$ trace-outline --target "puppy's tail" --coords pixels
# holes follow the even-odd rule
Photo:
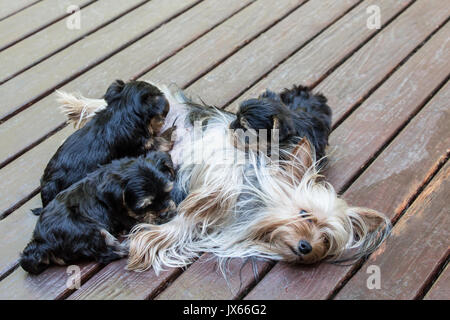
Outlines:
[[[78,93],[72,94],[66,92],[60,91],[56,91],[57,97],[57,101],[61,104],[60,109],[63,114],[67,117],[69,123],[73,123],[75,128],[80,128],[92,117],[99,111],[103,110],[107,105],[106,101],[102,99],[93,99],[87,98]]]
[[[23,269],[29,273],[37,275],[41,273],[48,267],[49,263],[49,254],[47,249],[45,245],[36,241],[37,240],[32,240],[26,247],[23,251],[20,257],[20,265]]]

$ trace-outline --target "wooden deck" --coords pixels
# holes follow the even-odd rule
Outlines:
[[[0,0],[0,262],[0,299],[450,299],[449,267],[450,227],[450,166],[448,160],[450,152],[450,7],[448,1],[436,0],[182,0]],[[211,104],[234,111],[238,102],[267,88],[277,90],[296,84],[308,85],[325,94],[334,112],[334,121],[330,144],[331,158],[327,178],[352,204],[370,207],[386,213],[394,223],[393,236],[366,261],[350,266],[338,266],[324,263],[310,267],[265,262],[259,263],[257,281],[249,264],[241,270],[241,261],[232,261],[231,290],[212,261],[203,256],[185,270],[169,269],[157,277],[153,271],[138,273],[124,271],[125,260],[105,265],[90,263],[81,264],[81,286],[78,290],[67,285],[69,275],[64,267],[52,267],[39,276],[28,276],[18,265],[18,255],[29,240],[36,221],[29,209],[40,206],[39,179],[47,162],[64,139],[73,132],[56,108],[54,89],[81,92],[88,97],[100,97],[111,82],[117,79],[137,78],[163,82],[174,82]],[[68,5],[81,7],[81,29],[68,29]],[[381,29],[367,28],[368,8],[372,4],[380,7]],[[381,289],[369,289],[367,284],[373,265],[379,268]]]

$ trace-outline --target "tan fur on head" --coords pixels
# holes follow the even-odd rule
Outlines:
[[[107,105],[105,100],[101,99],[93,99],[87,98],[78,93],[73,93],[73,94],[62,91],[56,91],[57,97],[57,102],[61,104],[60,109],[63,114],[68,118],[68,122],[74,124],[75,129],[81,128],[90,118],[94,116],[96,112],[103,110]]]

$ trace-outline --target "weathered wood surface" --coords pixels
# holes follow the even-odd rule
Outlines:
[[[449,265],[447,265],[442,273],[433,285],[424,298],[426,300],[449,300],[450,298],[450,270]]]
[[[292,0],[273,1],[269,0],[261,0],[256,2],[229,19],[213,30],[156,67],[140,77],[161,83],[176,83],[179,87],[184,87],[204,74],[223,60],[237,51],[274,24],[283,19],[283,17],[304,3],[306,1]]]
[[[146,272],[125,271],[126,263],[126,259],[111,263],[101,270],[84,284],[81,288],[67,298],[71,300],[80,299],[119,299],[123,300],[132,299],[151,299],[173,278],[183,271],[179,269],[175,271],[164,271],[157,276],[153,270]]]
[[[7,47],[34,33],[60,19],[69,15],[68,8],[72,5],[81,8],[94,2],[94,0],[46,0],[48,1],[43,1],[20,12],[9,18],[0,21],[0,51]]]
[[[41,206],[41,201],[39,196],[35,196],[14,212],[14,214],[7,217],[0,222],[0,279],[2,279],[5,274],[17,266],[19,255],[31,238],[31,235],[34,229],[38,217],[32,214],[30,210]]]
[[[115,19],[124,13],[140,4],[144,3],[144,0],[133,0],[127,1],[113,0],[105,1],[101,0],[91,4],[80,11],[80,29],[75,28],[69,29],[67,25],[68,18],[61,20],[23,40],[0,53],[0,61],[2,61],[2,72],[0,75],[0,84],[22,71],[32,66],[83,37]],[[29,9],[35,9],[41,4],[47,4],[46,0]],[[41,15],[48,16],[45,11],[39,10]],[[67,5],[64,4],[61,8],[65,13]],[[18,25],[14,21],[14,25],[18,26],[19,30],[23,30],[20,24]],[[70,0],[65,1],[70,4],[78,4]],[[46,72],[58,72],[54,69],[50,69]],[[57,0],[52,1],[60,3]],[[9,21],[9,18],[3,22]],[[16,18],[14,15],[11,19]]]
[[[450,162],[447,163],[425,189],[393,228],[392,235],[379,250],[375,252],[356,274],[348,282],[335,298],[340,299],[414,299],[421,295],[424,287],[430,280],[436,271],[448,256],[448,250],[450,246],[450,209],[448,205],[448,200],[450,196]],[[369,271],[367,271],[370,266],[379,267],[380,285],[378,289],[367,285]]]
[[[199,0],[175,0],[171,1],[153,0],[134,10],[94,33],[84,38],[80,41],[54,55],[50,58],[22,73],[0,86],[0,94],[6,102],[0,110],[0,119],[11,116],[28,105],[78,74],[83,72],[115,53],[128,44],[135,41],[166,21],[187,9]],[[28,88],[18,96],[14,88]],[[100,48],[98,43],[103,43]]]
[[[312,39],[338,19],[359,2],[352,0],[335,1],[329,0],[310,0],[279,23],[240,50],[192,85],[187,91],[199,96],[207,103],[222,106],[233,98],[237,96],[275,66],[281,62]]]
[[[350,56],[369,39],[379,32],[384,30],[372,29],[367,28],[367,8],[373,5],[377,5],[380,9],[380,14],[383,18],[381,22],[384,29],[387,23],[413,2],[411,1],[404,1],[390,0],[381,2],[377,0],[365,1],[361,3],[299,51],[294,54],[265,77],[254,85],[239,97],[236,101],[241,101],[258,95],[264,90],[268,88],[275,91],[279,91],[292,86],[294,84],[300,84],[308,86],[315,85],[326,77],[329,72],[337,68],[344,60]],[[236,112],[239,103],[233,103],[226,108],[229,112]]]
[[[55,266],[48,269],[38,276],[30,275],[20,268],[16,270],[0,282],[0,299],[5,300],[21,299],[32,300],[40,300],[61,299],[65,297],[75,290],[71,276],[74,273],[66,273],[66,267],[63,272],[61,268]],[[80,282],[82,283],[90,276],[101,268],[99,264],[85,263],[80,263],[79,266],[81,275]]]
[[[34,4],[39,2],[39,0],[13,0],[15,1],[7,0],[1,0],[0,3],[0,20],[4,19],[14,14],[19,12],[24,9]]]

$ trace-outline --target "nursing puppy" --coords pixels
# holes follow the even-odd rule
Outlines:
[[[176,208],[170,198],[170,192],[173,187],[173,167],[170,157],[165,153],[151,151],[145,157],[133,158],[124,158],[103,166],[58,194],[42,211],[34,231],[32,239],[23,252],[20,259],[20,264],[23,269],[33,274],[41,273],[51,263],[63,265],[73,263],[84,259],[105,263],[126,256],[128,252],[126,243],[120,243],[116,237],[123,232],[128,232],[138,222],[150,222],[157,223],[169,218]]]
[[[184,96],[182,92],[161,87],[171,106],[167,119],[176,119],[176,140],[170,154],[178,170],[175,184],[184,196],[178,207],[176,216],[168,222],[161,225],[150,223],[139,224],[133,229],[130,238],[129,270],[145,270],[152,267],[157,273],[167,267],[186,267],[203,252],[215,254],[223,266],[229,258],[261,258],[308,264],[323,260],[334,261],[353,261],[372,253],[384,240],[390,232],[390,221],[382,214],[368,208],[352,207],[339,197],[333,188],[320,174],[316,159],[324,152],[324,143],[318,143],[319,153],[315,149],[316,141],[306,133],[302,136],[287,134],[285,143],[280,143],[280,158],[275,158],[251,148],[245,150],[235,146],[235,133],[229,129],[237,119],[236,115],[214,108],[196,104]],[[315,98],[306,99],[312,104],[299,104],[300,111],[296,111],[297,92],[289,92],[278,95],[280,101],[293,112],[320,113],[316,116],[326,129],[331,123],[329,110],[325,107],[323,113],[319,107],[326,101],[318,96],[318,104],[310,102]],[[302,130],[319,135],[311,123]],[[293,119],[286,118],[279,122],[280,128]],[[95,106],[90,104],[88,113],[95,112]],[[273,118],[270,124],[263,128],[273,128]],[[325,129],[323,135],[326,141],[328,136]],[[196,130],[195,124],[200,124],[200,130]],[[165,124],[172,125],[172,120]]]
[[[331,131],[331,121],[332,113],[331,108],[326,104],[327,100],[322,94],[313,94],[308,88],[301,86],[295,86],[291,89],[286,89],[279,94],[268,90],[255,99],[250,99],[241,103],[236,114],[236,120],[231,122],[230,128],[234,130],[240,129],[245,130],[251,129],[258,130],[265,129],[271,132],[276,129],[278,134],[277,140],[280,144],[280,148],[284,149],[291,144],[296,142],[299,137],[306,137],[314,148],[317,159],[322,159],[325,155],[325,149],[328,144],[328,138]],[[273,135],[268,135],[269,143],[272,136]]]
[[[104,104],[101,111],[97,112],[87,124],[67,138],[48,163],[41,180],[41,193],[43,208],[61,191],[83,178],[90,172],[94,171],[99,165],[108,163],[115,159],[138,156],[143,154],[147,151],[157,149],[166,151],[171,147],[154,138],[159,133],[169,110],[169,105],[163,93],[154,86],[148,83],[140,81],[131,81],[126,83],[117,79],[108,89],[104,97],[106,104]],[[40,209],[34,212],[39,213]]]

